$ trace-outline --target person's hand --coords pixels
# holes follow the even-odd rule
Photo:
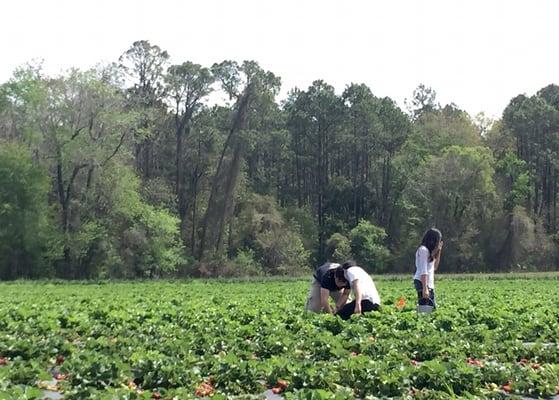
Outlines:
[[[361,309],[361,304],[356,302],[354,310],[354,314],[361,314],[362,310]]]
[[[429,290],[423,290],[422,293],[422,298],[424,299],[428,299],[430,298],[429,294]]]
[[[443,245],[443,241],[440,241],[436,248],[434,250],[431,254],[431,257],[434,259],[440,259],[442,251]]]

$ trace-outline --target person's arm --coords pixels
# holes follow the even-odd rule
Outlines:
[[[336,305],[336,311],[339,311],[347,302],[347,300],[351,291],[352,290],[348,288],[344,288],[342,294],[338,300],[337,304]]]
[[[422,285],[422,296],[425,300],[429,298],[428,277],[429,254],[429,250],[425,247],[420,247],[418,256],[418,263],[417,265],[418,271]]]
[[[435,271],[437,270],[441,259],[443,244],[442,240],[439,244],[438,252],[437,253],[436,257],[434,261],[435,261],[434,267]]]
[[[423,274],[425,275],[421,275],[422,289],[422,295],[423,299],[429,299],[428,277],[428,275],[427,274]]]
[[[352,283],[352,285],[355,297],[355,303],[354,314],[361,314],[361,306],[362,296],[359,279],[355,279]]]
[[[332,311],[329,302],[329,290],[321,287],[320,291],[321,303],[321,309],[326,312],[328,313],[332,313]]]

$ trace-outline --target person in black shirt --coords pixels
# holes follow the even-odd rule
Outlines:
[[[313,312],[322,312],[333,313],[343,307],[347,302],[350,291],[349,285],[340,287],[336,284],[335,273],[340,264],[327,262],[316,269],[313,275],[311,286],[306,303],[305,310]],[[334,310],[332,309],[329,300],[329,296],[333,299],[336,305]]]

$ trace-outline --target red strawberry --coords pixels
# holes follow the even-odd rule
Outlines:
[[[536,370],[541,368],[541,365],[538,363],[532,363],[531,366],[532,369]]]
[[[200,384],[200,386],[196,389],[195,394],[196,397],[207,397],[213,394],[214,390],[214,387],[210,384],[212,383],[207,383],[205,382]],[[211,382],[211,380],[208,380],[208,382]]]
[[[152,393],[151,398],[154,399],[161,399],[161,394],[158,392],[156,391]]]
[[[8,360],[5,358],[0,357],[0,366],[2,365],[6,365],[8,364]]]
[[[66,380],[67,376],[66,374],[56,373],[54,376],[54,378],[58,381]]]
[[[277,384],[277,386],[283,389],[286,389],[288,386],[288,382],[284,380],[278,379]]]
[[[468,357],[467,362],[469,365],[473,365],[481,367],[483,367],[483,363],[480,361],[470,357]]]
[[[405,307],[406,303],[406,302],[405,298],[401,297],[398,301],[396,305],[396,308],[399,310],[403,309]]]
[[[278,380],[275,386],[271,389],[273,394],[279,394],[283,392],[287,389],[288,385],[288,382],[284,380],[278,379]]]
[[[417,366],[420,364],[415,360],[410,360],[410,362],[413,366]]]
[[[502,388],[506,393],[510,393],[512,391],[511,384],[509,381],[508,383],[502,386]]]

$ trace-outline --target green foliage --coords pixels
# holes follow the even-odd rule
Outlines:
[[[107,253],[113,255],[111,262],[107,266],[109,275],[140,276],[153,276],[175,271],[184,262],[182,245],[180,239],[178,218],[174,216],[164,209],[158,209],[144,202],[139,193],[139,179],[130,171],[121,167],[113,172],[109,170],[105,176],[101,177],[101,181],[108,185],[116,185],[117,190],[110,190],[110,186],[106,188],[104,201],[111,205],[106,221],[105,228],[109,234],[110,248]]]
[[[528,175],[532,184],[528,199],[528,208],[533,210],[535,217],[543,219],[547,232],[553,232],[557,231],[556,210],[556,179],[553,175],[557,167],[557,162],[559,155],[556,144],[558,139],[559,125],[559,108],[556,101],[556,95],[557,89],[554,85],[550,85],[533,96],[529,97],[522,95],[513,98],[503,113],[503,123],[505,131],[516,141],[516,153],[519,159],[523,160],[526,164]]]
[[[350,240],[345,236],[339,233],[334,233],[326,242],[328,258],[330,260],[333,262],[341,263],[352,258],[352,252]]]
[[[236,240],[234,246],[240,249],[252,249],[258,261],[263,267],[266,273],[285,275],[286,274],[298,274],[305,273],[308,267],[309,253],[305,248],[300,235],[297,231],[297,227],[291,226],[284,218],[280,209],[272,197],[251,194],[243,203],[236,218],[235,225],[239,225],[239,231],[235,234]]]
[[[263,270],[262,267],[257,260],[254,250],[250,249],[245,250],[239,249],[236,256],[233,261],[233,262],[237,268],[238,273],[234,276],[258,276],[263,274]]]
[[[316,220],[308,208],[304,207],[303,208],[295,207],[289,207],[283,210],[285,221],[300,233],[305,249],[311,253],[316,247],[318,235],[318,228]]]
[[[164,398],[194,399],[201,383],[210,383],[216,399],[256,398],[283,379],[287,385],[282,397],[293,399],[340,399],[401,398],[504,398],[507,383],[513,396],[548,398],[556,393],[559,382],[559,356],[557,318],[559,291],[555,274],[547,278],[503,277],[497,281],[485,278],[441,279],[437,282],[439,308],[430,315],[417,315],[415,308],[416,293],[408,280],[375,280],[383,302],[380,310],[344,321],[333,315],[302,313],[308,290],[308,280],[230,282],[226,281],[151,282],[87,284],[15,283],[0,286],[0,399],[43,398],[41,389],[57,372],[66,376],[55,385],[67,399],[150,399],[156,391]],[[402,307],[396,307],[402,297],[406,303]]]
[[[520,95],[511,100],[500,120],[491,121],[482,113],[472,117],[454,104],[439,104],[434,88],[418,85],[405,113],[392,98],[376,96],[366,84],[350,83],[340,95],[326,81],[316,80],[305,90],[292,89],[284,102],[277,101],[282,79],[253,61],[226,60],[208,67],[184,59],[171,66],[169,53],[147,41],[135,41],[116,63],[90,70],[73,69],[56,76],[47,76],[40,65],[19,67],[7,82],[0,84],[0,138],[24,147],[37,173],[48,182],[46,186],[32,177],[33,211],[23,215],[3,209],[4,220],[25,219],[25,223],[6,223],[0,229],[5,240],[0,245],[3,277],[57,276],[66,278],[139,277],[178,274],[226,275],[306,273],[309,265],[316,265],[328,257],[343,260],[352,253],[375,271],[409,271],[419,238],[427,226],[441,227],[446,241],[442,268],[449,271],[476,271],[486,269],[555,268],[559,257],[554,241],[558,236],[559,85],[548,85],[532,96]],[[11,205],[26,181],[10,176],[2,194]],[[526,235],[531,243],[516,254],[512,245]],[[372,221],[385,235],[364,227],[360,221]],[[206,100],[211,96],[222,103],[210,106]]]
[[[386,238],[386,234],[383,228],[378,227],[366,220],[361,220],[356,227],[351,230],[349,236],[351,243],[351,250],[358,264],[362,266],[369,271],[376,273],[385,272],[387,267],[386,263],[390,253],[384,244]]]
[[[285,230],[284,232],[277,232],[271,231],[263,232],[257,236],[255,243],[255,249],[261,256],[262,264],[266,266],[268,271],[273,274],[286,275],[300,275],[304,274],[308,271],[309,259],[309,252],[305,250],[302,240],[298,234],[290,230]]]
[[[536,269],[545,270],[552,268],[557,251],[557,244],[545,233],[545,229],[541,221],[535,220],[529,215],[526,209],[520,206],[515,206],[506,216],[501,224],[497,224],[497,229],[488,241],[494,248],[494,253],[498,256],[494,259],[490,259],[491,262],[495,262],[497,266],[506,267],[512,270],[532,270]]]
[[[496,163],[496,171],[507,178],[505,190],[504,208],[509,211],[513,210],[515,206],[523,206],[527,205],[528,197],[530,193],[532,182],[527,167],[526,162],[520,159],[513,152],[508,152]]]
[[[157,208],[145,202],[139,194],[139,180],[130,169],[122,166],[107,167],[99,176],[93,188],[97,195],[95,203],[84,202],[82,212],[96,216],[94,220],[83,221],[68,237],[67,242],[70,257],[76,271],[76,276],[82,278],[107,277],[151,277],[176,271],[185,261],[183,248],[178,229],[178,219],[166,210]]]
[[[413,92],[413,96],[411,102],[408,106],[412,115],[416,118],[420,116],[425,113],[431,112],[440,108],[440,105],[436,101],[436,92],[433,88],[425,86],[424,84],[419,84],[417,88]]]
[[[464,147],[478,146],[481,142],[481,135],[468,114],[453,105],[448,105],[443,108],[421,114],[415,125],[418,135],[415,139],[422,145],[428,154],[434,154],[450,146],[466,146]]]
[[[144,203],[142,213],[139,217],[144,233],[147,238],[147,249],[140,253],[142,263],[136,264],[141,266],[151,274],[171,272],[175,271],[179,265],[183,262],[182,253],[182,248],[178,226],[180,221],[166,210],[156,209]]]
[[[496,158],[499,159],[507,152],[514,152],[516,149],[516,145],[515,140],[510,134],[504,125],[502,120],[498,120],[493,123],[491,127],[485,134],[483,138],[483,143],[492,150],[493,153]]]
[[[154,178],[142,182],[141,188],[140,189],[142,198],[146,200],[148,203],[153,205],[158,208],[163,208],[169,210],[176,209],[177,197],[168,181],[161,178]]]
[[[51,273],[49,262],[49,258],[56,257],[57,244],[53,233],[49,227],[49,218],[50,214],[47,201],[49,186],[49,180],[43,168],[33,162],[30,152],[24,147],[18,144],[4,141],[0,141],[0,279],[13,279],[19,277],[33,278]]]
[[[470,268],[475,269],[484,263],[481,249],[475,244],[479,237],[481,223],[491,217],[497,208],[497,194],[493,178],[494,174],[494,160],[490,151],[483,147],[467,147],[451,146],[444,151],[442,155],[431,157],[418,172],[418,181],[409,188],[410,201],[417,206],[415,212],[422,222],[421,227],[436,226],[443,232],[446,258],[450,258],[449,263],[465,269]]]

